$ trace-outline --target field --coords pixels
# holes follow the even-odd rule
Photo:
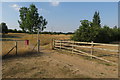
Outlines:
[[[14,50],[8,55],[13,55],[9,57],[4,59],[3,60],[3,66],[2,64],[3,72],[3,78],[117,78],[118,74],[118,67],[114,65],[110,65],[106,63],[101,62],[97,60],[91,60],[85,57],[79,55],[71,54],[70,53],[66,51],[56,50],[52,50],[52,46],[51,48],[52,43],[52,39],[70,39],[71,35],[56,35],[44,34],[40,34],[39,39],[40,37],[40,53],[35,52],[36,48],[33,52],[32,50],[35,45],[37,42],[37,35],[35,34],[14,33],[9,33],[3,37],[2,47],[2,51],[1,55],[3,56],[15,45],[15,41],[12,40],[17,40],[18,42],[18,56],[14,56],[15,52],[15,50]],[[29,40],[30,42],[29,46],[25,45],[25,41],[23,40]],[[7,41],[8,40],[10,41]]]
[[[32,34],[18,33],[10,33],[4,36],[6,37],[3,38],[2,47],[2,53],[0,54],[4,55],[15,45],[15,41],[12,40],[17,40],[18,44],[18,53],[22,54],[23,53],[30,50],[28,49],[34,47],[37,42],[37,35],[36,34]],[[46,47],[47,48],[51,48],[52,39],[69,39],[70,37],[70,35],[54,35],[44,34],[40,34],[39,37],[40,41],[40,45]],[[29,40],[29,46],[26,46],[25,44],[25,40]],[[15,54],[15,51],[13,51],[12,54]]]

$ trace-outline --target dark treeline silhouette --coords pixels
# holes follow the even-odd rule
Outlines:
[[[56,32],[44,31],[45,32],[40,32],[40,34],[52,34],[50,35],[54,34],[58,34],[56,35],[63,34],[67,35],[70,34],[75,34],[72,32],[66,32],[68,33],[62,32]],[[37,34],[37,32],[30,33],[26,31],[26,32],[22,30],[12,29],[8,29],[8,33],[24,33],[33,34]]]
[[[7,23],[2,22],[0,25],[0,33],[5,34],[9,33],[8,32],[8,28],[6,24]]]

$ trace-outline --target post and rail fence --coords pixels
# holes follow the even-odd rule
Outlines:
[[[95,58],[102,61],[110,63],[117,65],[119,65],[115,62],[111,61],[108,60],[95,55],[93,54],[95,54],[94,51],[94,50],[105,51],[114,53],[118,53],[118,50],[111,49],[99,48],[94,46],[98,45],[103,46],[107,46],[118,47],[118,45],[116,44],[109,44],[95,43],[93,41],[89,42],[81,42],[69,40],[55,40],[53,39],[52,49],[56,49],[67,50],[71,51],[71,53],[74,53],[84,55],[90,56],[91,60],[93,58]],[[80,48],[89,49],[90,49],[89,52],[87,52],[80,50]],[[117,56],[119,55],[117,54],[116,54]]]
[[[3,54],[3,58],[5,58],[6,56],[10,55],[10,53],[12,53],[13,50],[15,50],[14,54],[15,53],[15,55],[18,55],[19,52],[21,50],[18,48],[25,47],[25,48],[28,48],[28,47],[32,49],[31,52],[33,52],[33,50],[37,51],[38,54],[40,52],[40,40],[37,41],[37,43],[35,45],[31,45],[29,44],[30,43],[29,40],[19,40],[18,41],[16,40],[16,41],[13,41],[14,44],[12,46],[14,46],[7,53],[2,53]],[[20,43],[20,42],[24,42],[24,43]],[[37,49],[35,49],[37,47]],[[12,42],[11,42],[12,43]]]

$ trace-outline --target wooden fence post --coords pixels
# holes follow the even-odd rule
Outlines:
[[[54,49],[55,43],[54,39],[52,39],[52,49]]]
[[[38,54],[40,50],[39,51],[40,47],[40,40],[38,40]]]
[[[93,41],[91,41],[91,54],[92,56],[93,54]],[[91,55],[91,59],[92,59],[92,57]]]
[[[17,40],[15,43],[16,51],[16,56],[17,54]]]
[[[72,44],[72,53],[75,51],[73,50],[74,48],[74,41]]]
[[[62,47],[62,40],[60,40],[60,50]]]

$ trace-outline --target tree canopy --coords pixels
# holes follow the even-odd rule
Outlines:
[[[43,18],[43,16],[39,16],[38,11],[38,10],[34,4],[32,4],[28,7],[30,8],[24,7],[20,8],[19,13],[20,11],[20,22],[18,19],[19,26],[24,32],[29,31],[30,33],[35,32],[39,29],[42,31],[43,30],[47,27],[44,27],[48,24],[47,23],[46,19]]]
[[[101,23],[100,25],[101,22],[99,14],[100,13],[96,11],[93,17],[93,21],[92,26],[97,27],[101,27]]]
[[[93,22],[91,22],[87,20],[83,20],[79,21],[81,22],[80,28],[79,26],[79,29],[76,30],[74,35],[72,36],[72,40],[79,41],[85,41],[89,42],[93,41],[96,42],[107,43],[116,41],[120,41],[120,28],[116,28],[118,27],[116,26],[112,28],[110,28],[110,27],[106,25],[102,27],[101,28],[100,21],[101,21],[100,18],[99,13],[95,12],[93,19]]]

